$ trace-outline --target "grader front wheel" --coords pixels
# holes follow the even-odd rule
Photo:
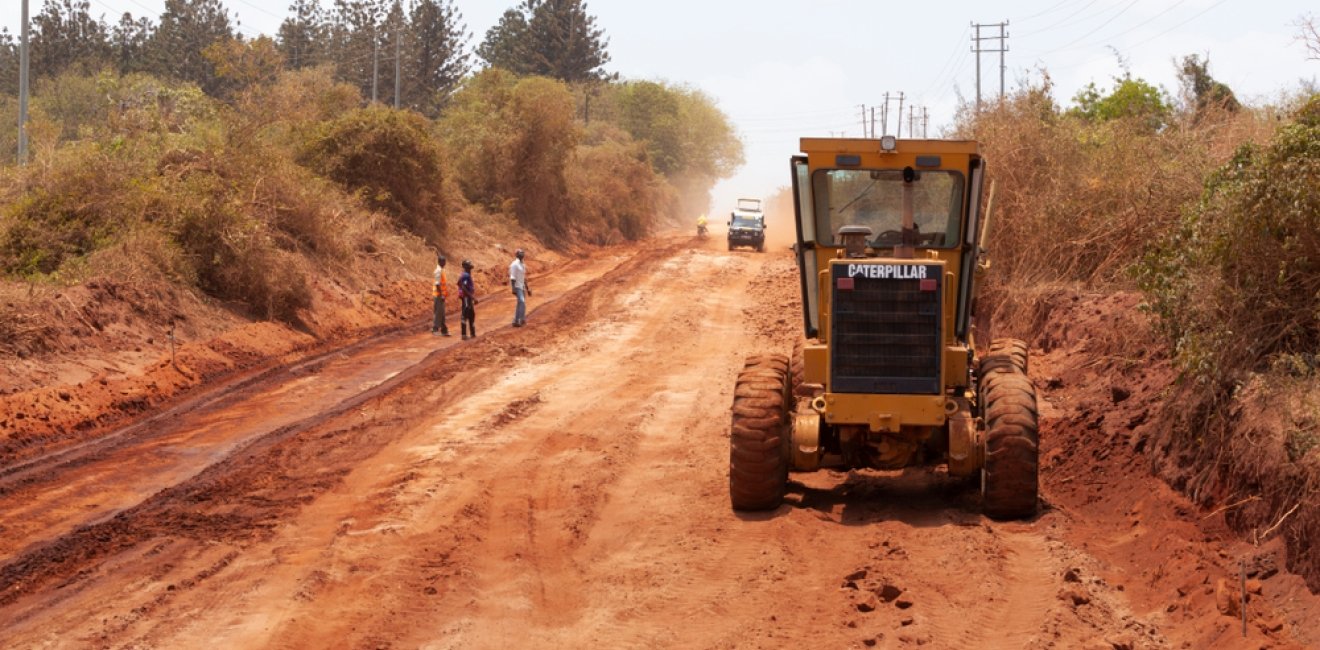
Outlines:
[[[787,421],[789,397],[789,361],[783,355],[763,355],[748,358],[737,379],[731,421],[729,487],[732,507],[739,510],[768,510],[781,505],[787,481],[789,457]]]
[[[1024,340],[1010,338],[998,338],[991,342],[988,356],[1002,355],[1009,360],[1025,374],[1028,370],[1028,348]]]
[[[1020,356],[1011,348],[987,355],[981,365],[981,379],[986,430],[982,482],[983,507],[986,515],[1002,519],[1030,517],[1036,513],[1038,493],[1038,415],[1035,389],[1024,371],[1026,364],[1025,345]]]

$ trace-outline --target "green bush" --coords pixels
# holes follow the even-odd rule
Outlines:
[[[425,118],[416,113],[375,106],[347,113],[327,123],[305,149],[301,159],[313,169],[359,195],[370,208],[390,214],[405,228],[435,243],[443,235],[445,223],[444,216],[442,155]]]
[[[64,148],[48,168],[31,169],[28,177],[29,189],[16,195],[4,210],[0,230],[0,269],[7,273],[25,276],[53,274],[68,260],[88,254],[110,241],[126,221],[133,218],[132,207],[121,200],[121,192],[128,186],[137,166],[131,162],[104,155],[93,144]]]
[[[1183,364],[1200,376],[1223,378],[1236,371],[1264,369],[1275,356],[1313,352],[1320,344],[1320,214],[1320,96],[1314,96],[1278,131],[1266,146],[1242,145],[1233,158],[1208,178],[1200,201],[1186,211],[1178,227],[1150,248],[1136,272]]]

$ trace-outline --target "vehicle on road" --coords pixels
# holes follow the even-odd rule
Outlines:
[[[733,507],[742,510],[774,509],[783,501],[790,471],[806,472],[828,467],[894,470],[914,466],[943,464],[953,477],[979,478],[984,512],[1000,519],[1030,517],[1037,511],[1038,467],[1036,390],[1027,375],[1027,347],[1021,340],[994,340],[982,354],[977,349],[971,320],[977,281],[988,267],[983,238],[989,214],[980,209],[985,162],[975,141],[898,140],[890,136],[881,139],[801,139],[801,155],[792,158],[797,228],[796,251],[802,294],[804,336],[791,354],[761,354],[748,357],[736,381],[730,448],[730,494]]]
[[[731,213],[728,225],[728,248],[731,252],[736,247],[743,246],[750,247],[760,252],[764,252],[765,236],[765,219],[761,207],[761,201],[756,199],[739,198],[736,204],[736,209]]]

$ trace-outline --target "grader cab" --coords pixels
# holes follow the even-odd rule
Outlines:
[[[898,140],[889,136],[880,139],[801,139],[801,155],[792,158],[804,335],[790,355],[762,354],[748,357],[737,381],[733,406],[729,478],[732,506],[740,510],[771,510],[782,503],[790,471],[805,472],[829,467],[892,470],[924,465],[945,465],[950,476],[980,479],[984,512],[996,518],[1032,517],[1037,507],[1038,467],[1036,391],[1027,375],[1027,347],[1021,340],[993,340],[984,354],[978,354],[972,321],[977,278],[988,266],[982,236],[986,220],[980,206],[985,163],[975,142],[934,140]]]

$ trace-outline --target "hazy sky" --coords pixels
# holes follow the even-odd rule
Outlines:
[[[1320,61],[1308,61],[1295,22],[1309,14],[1320,14],[1320,7],[1300,0],[1024,0],[1011,3],[957,0],[897,2],[874,0],[689,0],[588,0],[587,6],[609,38],[610,70],[630,79],[654,79],[686,84],[708,93],[734,122],[746,146],[746,163],[736,175],[715,188],[713,212],[725,212],[737,196],[765,196],[788,182],[788,157],[798,151],[798,138],[805,135],[861,135],[861,105],[880,106],[886,93],[905,93],[904,111],[913,105],[928,107],[932,138],[948,125],[959,97],[975,98],[976,58],[971,52],[972,23],[1007,23],[1006,83],[1009,87],[1046,69],[1056,84],[1056,98],[1064,104],[1089,81],[1106,88],[1126,65],[1133,75],[1177,92],[1173,60],[1192,53],[1210,57],[1211,73],[1248,102],[1261,102],[1298,87],[1300,80],[1320,78]],[[273,33],[287,13],[286,2],[224,0],[245,34]],[[476,45],[513,0],[455,0]],[[123,11],[157,17],[164,0],[91,0],[92,9],[113,23]],[[982,54],[983,95],[992,98],[999,88],[999,54]],[[19,0],[6,0],[2,25],[17,33]],[[982,29],[983,37],[998,34],[997,26]],[[31,0],[34,14],[42,0]]]

